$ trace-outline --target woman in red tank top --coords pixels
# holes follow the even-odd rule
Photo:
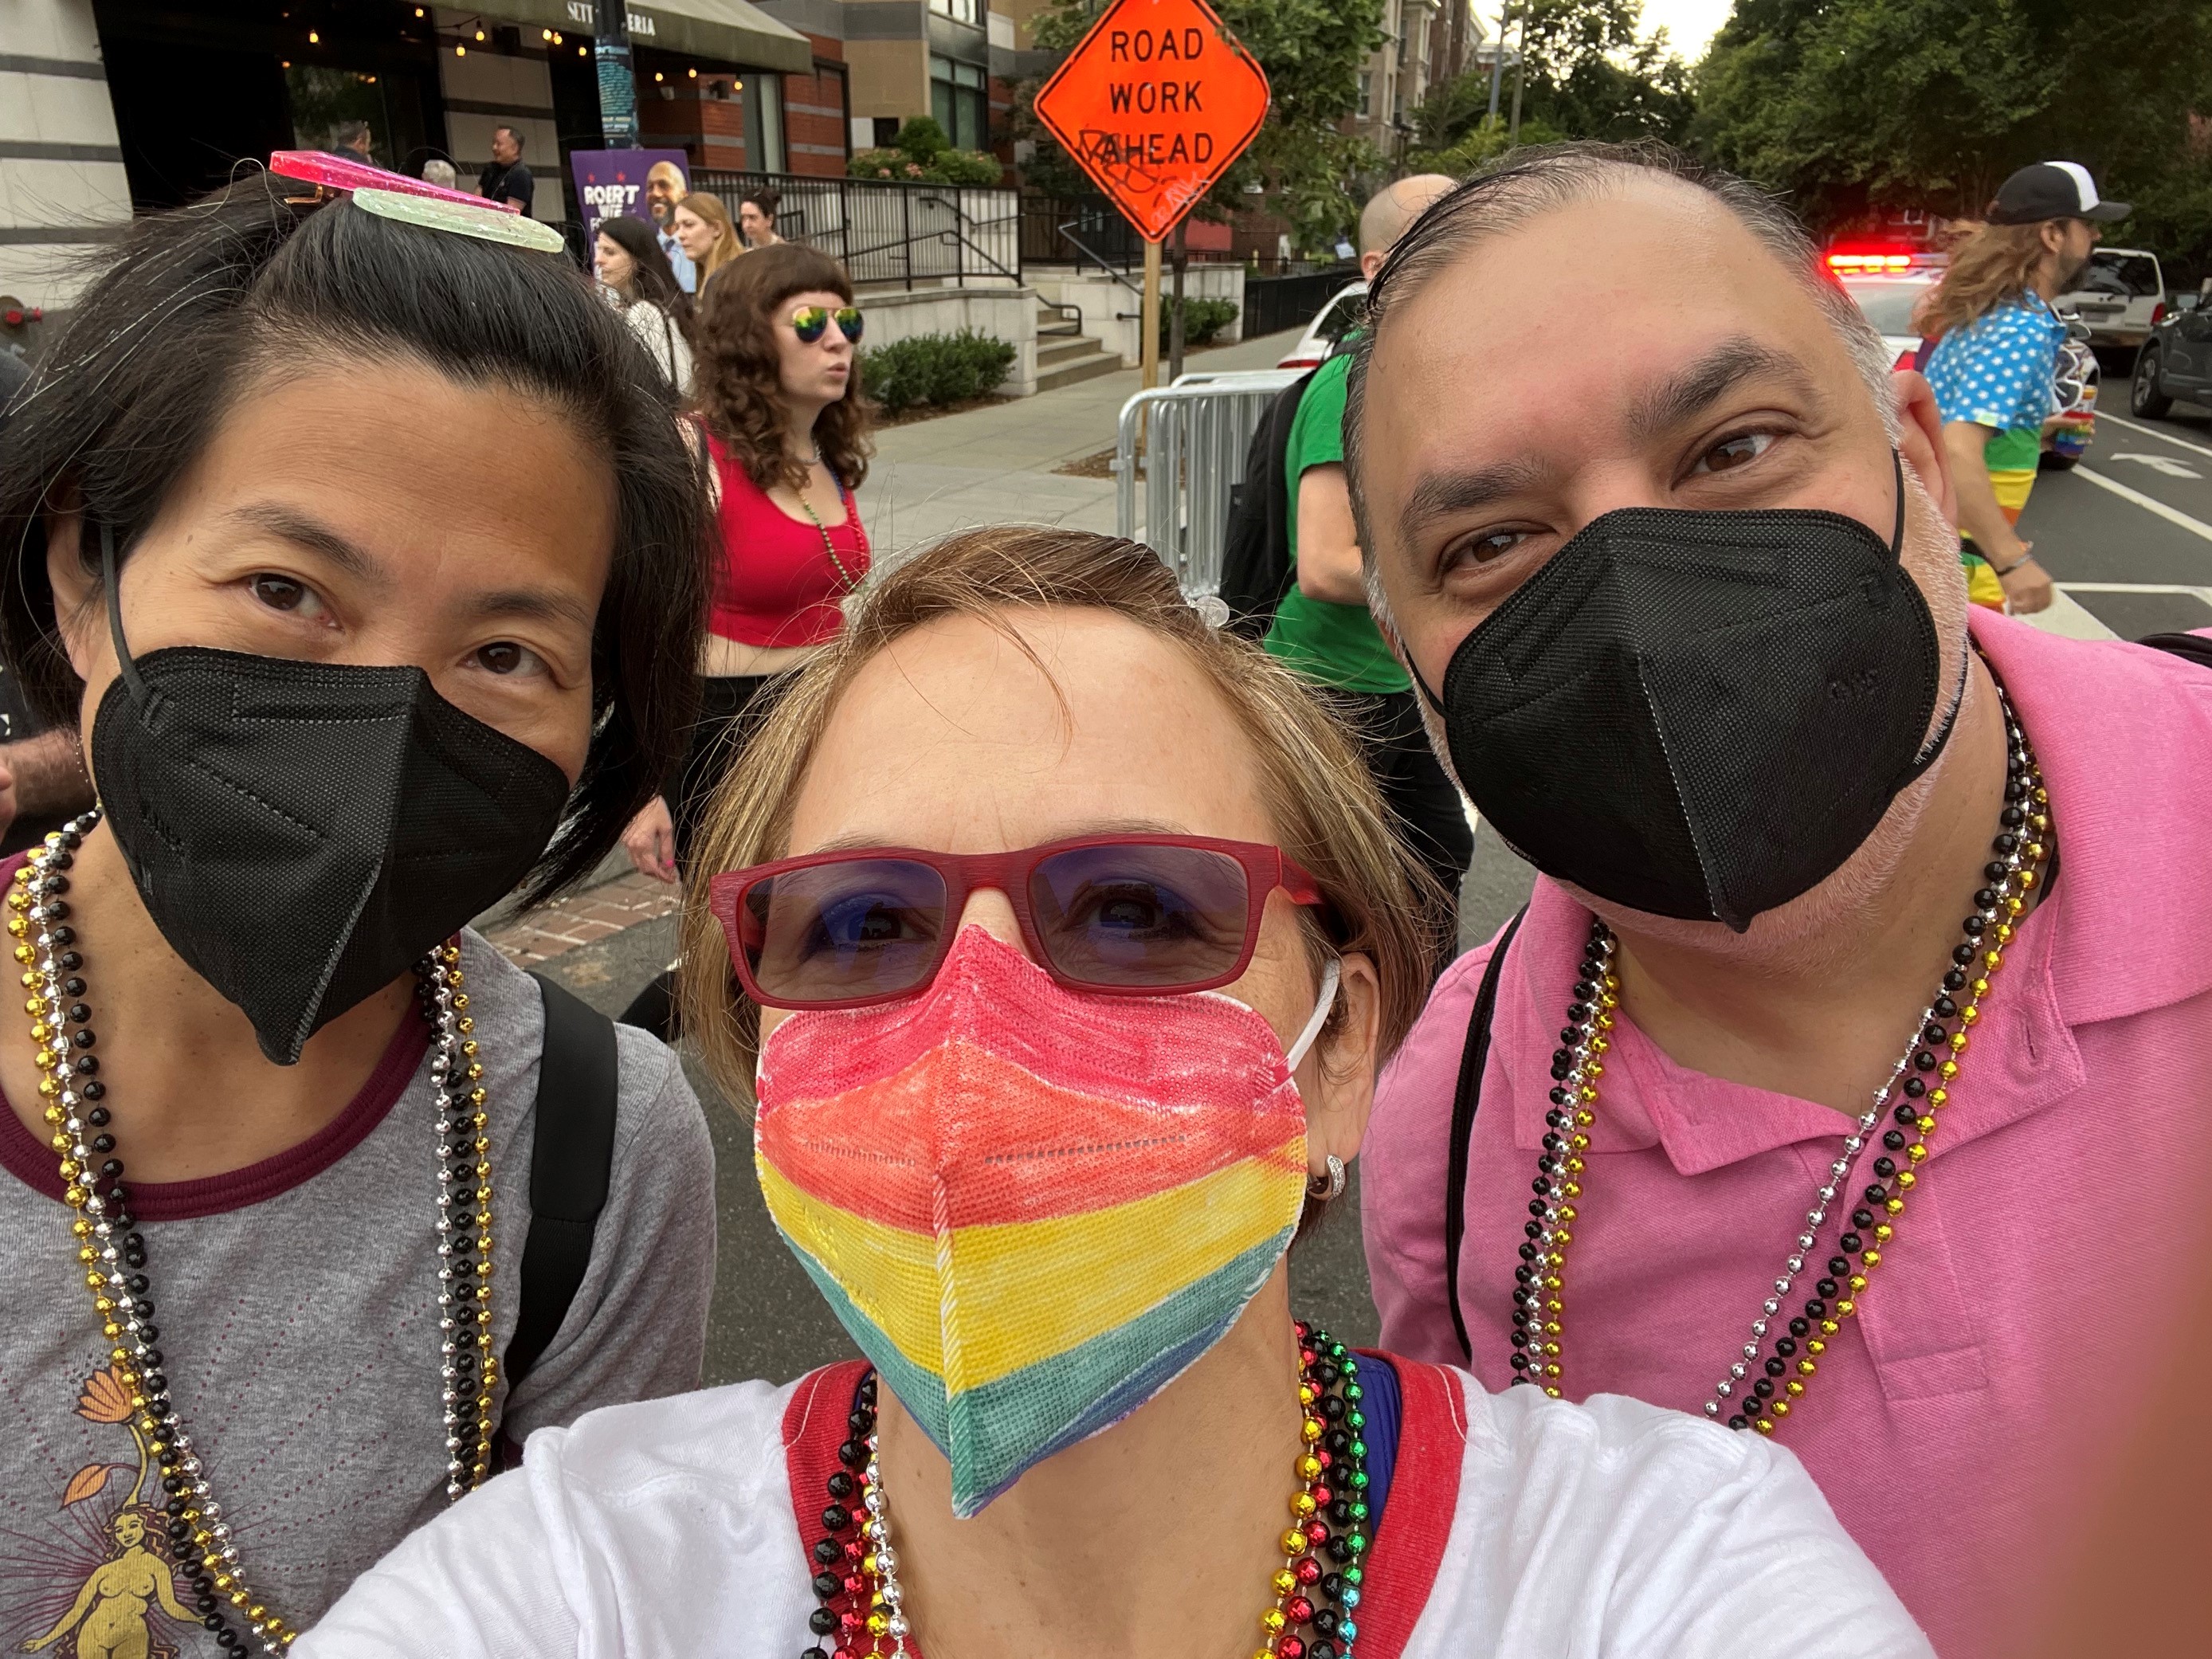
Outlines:
[[[775,686],[842,629],[843,601],[867,574],[870,551],[853,493],[866,474],[870,408],[860,394],[857,350],[862,322],[843,268],[822,252],[781,242],[733,264],[699,297],[695,416],[714,467],[722,551],[702,657],[702,712],[683,768],[629,827],[623,843],[638,869],[672,883],[689,860],[692,834],[713,791],[772,700]],[[669,1034],[668,974],[662,975],[632,1003],[625,1020]]]

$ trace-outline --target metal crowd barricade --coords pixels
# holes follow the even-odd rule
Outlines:
[[[1126,403],[1120,416],[1116,451],[1117,533],[1146,543],[1170,568],[1188,599],[1218,593],[1231,489],[1242,481],[1250,439],[1279,392],[1302,377],[1303,369],[1249,372],[1185,374],[1171,386],[1139,392]],[[1142,511],[1139,512],[1139,467],[1143,471]]]

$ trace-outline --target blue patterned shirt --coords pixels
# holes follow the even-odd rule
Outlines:
[[[1936,397],[1942,422],[1978,424],[2002,431],[2040,428],[2047,416],[2057,411],[2053,382],[2067,329],[2048,304],[2033,293],[2003,302],[1973,321],[1945,334],[1929,357],[1924,372]]]

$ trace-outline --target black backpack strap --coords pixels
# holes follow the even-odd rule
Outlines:
[[[541,990],[544,1015],[530,1182],[532,1218],[521,1258],[519,1319],[506,1351],[505,1370],[510,1389],[528,1373],[558,1331],[589,1265],[596,1223],[609,1191],[618,1090],[617,1045],[613,1022],[543,975],[532,974]]]
[[[2212,638],[2191,633],[2177,632],[2156,634],[2144,637],[2138,643],[2191,660],[2202,666],[2212,668]]]
[[[1468,1174],[1472,1135],[1489,1048],[1497,994],[1506,955],[1527,913],[1526,905],[1506,925],[1487,961],[1471,1013],[1455,1094],[1448,1158],[1443,1235],[1446,1293],[1455,1333],[1464,1358],[1472,1362],[1472,1346],[1459,1301],[1459,1261],[1465,1230],[1465,1192]]]

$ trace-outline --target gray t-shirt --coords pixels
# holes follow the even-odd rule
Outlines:
[[[361,1093],[325,1129],[287,1153],[240,1171],[191,1182],[132,1185],[171,1390],[233,1532],[250,1585],[296,1628],[313,1623],[362,1570],[446,1507],[436,1269],[437,1131],[424,1022],[410,1018]],[[54,1154],[0,1109],[0,1651],[14,1652],[62,1627],[48,1652],[217,1659],[212,1635],[164,1610],[145,1553],[168,1551],[161,1479],[112,1375],[76,1254]],[[697,1387],[714,1254],[713,1155],[702,1109],[672,1053],[641,1030],[618,1027],[620,1081],[611,1186],[587,1272],[558,1334],[502,1409],[503,1433],[514,1441],[599,1407]],[[538,985],[471,933],[461,950],[489,1095],[494,1191],[495,1342],[501,1353],[515,1324],[544,1018]],[[0,1041],[30,1042],[23,1015],[0,1007]],[[175,1606],[190,1608],[191,1586],[178,1577]]]

